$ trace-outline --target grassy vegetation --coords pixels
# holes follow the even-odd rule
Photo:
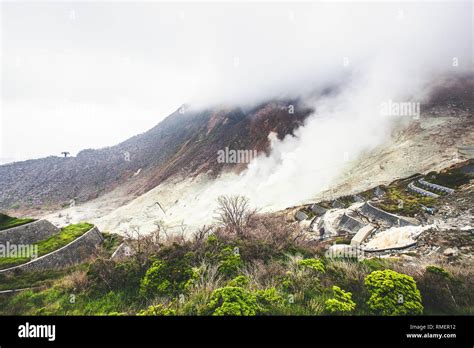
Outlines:
[[[424,196],[414,193],[408,191],[405,185],[397,185],[388,187],[382,201],[378,203],[378,206],[385,211],[405,216],[413,216],[422,212],[422,205],[427,206],[431,206],[435,202],[434,198]]]
[[[80,223],[67,226],[61,229],[59,233],[48,238],[35,244],[38,248],[38,256],[42,256],[58,249],[68,244],[82,235],[93,227],[93,225],[89,223]]]
[[[190,239],[167,235],[160,230],[154,234],[142,236],[129,245],[132,249],[132,256],[124,261],[110,261],[110,254],[122,240],[117,236],[106,234],[102,253],[93,262],[62,271],[26,273],[0,277],[0,289],[22,288],[40,285],[44,287],[0,296],[0,315],[367,315],[448,314],[457,315],[474,314],[474,269],[470,267],[434,264],[424,268],[415,264],[405,265],[403,259],[394,258],[348,259],[325,258],[325,250],[318,242],[311,239],[295,225],[286,223],[283,218],[272,215],[254,215],[247,221],[236,226],[231,218],[221,225],[201,229]],[[68,236],[43,243],[43,250],[60,245],[67,238],[76,237],[92,226],[81,224],[61,231]],[[401,193],[389,187],[387,197],[400,197]],[[233,204],[228,214],[242,215],[239,207]]]
[[[55,281],[65,276],[69,273],[75,270],[78,267],[72,267],[67,270],[49,270],[45,271],[23,272],[18,272],[15,274],[0,274],[0,291],[4,290],[28,288],[32,287],[49,286],[53,285]]]
[[[412,192],[407,189],[407,181],[404,183],[395,183],[385,188],[386,193],[379,205],[380,208],[389,212],[407,216],[413,216],[423,211],[422,206],[432,206],[436,200],[435,198],[427,197]],[[470,182],[470,176],[462,171],[462,167],[440,172],[430,172],[425,176],[425,180],[431,183],[437,184],[454,189],[457,189],[461,186]],[[426,188],[415,180],[413,181],[414,185],[426,190]],[[433,192],[441,196],[445,196],[446,193],[438,191]],[[370,190],[360,194],[363,196],[368,197]],[[401,200],[404,204],[399,204]],[[430,191],[434,190],[428,189]]]
[[[382,286],[388,286],[385,280],[368,280],[376,277],[376,272],[387,269],[395,270],[394,286],[399,286],[401,291],[405,291],[403,283],[397,285],[398,278],[405,279],[411,285],[406,297],[416,302],[416,309],[426,314],[472,314],[474,301],[470,289],[472,282],[467,275],[448,277],[427,270],[423,275],[403,275],[396,260],[373,261],[339,260],[321,258],[305,259],[298,255],[288,255],[282,260],[273,259],[262,269],[255,269],[255,258],[245,260],[238,271],[239,275],[233,278],[223,276],[212,263],[198,263],[191,244],[185,246],[175,244],[166,247],[156,255],[155,259],[167,260],[168,266],[160,270],[160,281],[149,287],[146,293],[140,291],[146,278],[147,266],[140,265],[134,260],[118,263],[102,260],[67,271],[57,272],[48,276],[44,273],[28,274],[7,282],[9,288],[13,286],[24,287],[36,285],[48,286],[47,289],[30,290],[15,294],[0,296],[0,314],[5,315],[231,315],[335,315],[408,314],[412,312],[403,312],[400,306],[392,305],[393,301],[377,297],[386,290]],[[189,257],[190,264],[170,256],[183,253]],[[206,256],[212,259],[215,255],[211,253]],[[457,304],[452,303],[451,292]],[[366,280],[370,286],[364,285]]]
[[[16,266],[27,262],[31,260],[30,259],[29,257],[0,257],[0,269],[4,269]]]
[[[33,244],[33,247],[37,247],[37,257],[45,255],[62,247],[68,244],[82,235],[93,227],[93,225],[88,223],[80,223],[78,224],[73,224],[65,227],[61,229],[59,233],[37,243]],[[0,269],[4,269],[25,263],[30,261],[32,257],[0,257]]]
[[[0,315],[260,315],[333,315],[408,314],[414,312],[428,314],[472,314],[474,306],[472,269],[445,269],[435,265],[423,270],[403,267],[398,259],[367,259],[362,261],[324,258],[324,249],[287,224],[282,219],[270,216],[257,216],[237,235],[231,226],[200,230],[191,241],[173,237],[156,240],[156,236],[140,237],[133,246],[136,253],[126,261],[113,261],[109,259],[110,245],[120,242],[110,235],[103,256],[90,263],[66,271],[30,273],[0,279],[3,288],[25,287],[35,285],[44,285],[48,288],[35,289],[9,295],[0,295]],[[403,294],[408,301],[406,306],[393,304],[394,298],[388,299],[382,296],[387,286],[394,287],[396,295]],[[394,272],[382,272],[388,269]]]
[[[19,218],[11,217],[7,215],[0,213],[0,231],[3,230],[10,228],[19,226],[35,221],[35,219],[27,218]]]

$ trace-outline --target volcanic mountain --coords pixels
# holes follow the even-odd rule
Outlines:
[[[114,146],[95,150],[91,149],[80,151],[76,157],[51,156],[46,158],[13,163],[0,166],[0,210],[18,216],[44,217],[58,225],[81,221],[89,221],[98,225],[102,230],[119,233],[138,226],[150,232],[157,223],[201,225],[212,219],[213,202],[220,189],[234,182],[217,180],[230,173],[239,174],[249,167],[247,163],[223,163],[218,160],[218,151],[226,149],[256,151],[265,158],[272,151],[272,139],[297,139],[300,131],[318,111],[318,100],[315,96],[311,102],[299,100],[272,100],[253,107],[215,107],[197,110],[190,106],[184,105],[150,130]],[[361,153],[357,158],[344,164],[337,176],[333,177],[328,191],[320,190],[320,195],[347,195],[414,174],[437,170],[471,157],[474,143],[474,95],[474,76],[468,75],[439,81],[438,87],[432,88],[430,96],[424,103],[419,119],[395,120],[389,137],[383,144]],[[279,209],[308,202],[296,201],[280,196]],[[315,148],[306,161],[318,161],[318,151],[323,150]],[[324,93],[338,93],[333,89]],[[216,190],[215,181],[221,185]],[[304,167],[300,172],[307,175]],[[314,200],[322,197],[307,197]]]
[[[249,109],[216,107],[204,110],[194,110],[184,105],[147,132],[133,137],[117,145],[95,150],[89,149],[79,152],[76,157],[52,156],[45,158],[13,163],[0,166],[0,210],[21,213],[30,213],[36,210],[55,210],[62,207],[86,202],[118,188],[125,194],[123,203],[148,191],[174,175],[189,176],[205,173],[213,177],[226,170],[240,171],[246,167],[245,163],[235,166],[217,162],[217,152],[224,148],[267,151],[269,146],[268,133],[275,132],[280,139],[294,131],[313,110],[297,100],[268,102]]]

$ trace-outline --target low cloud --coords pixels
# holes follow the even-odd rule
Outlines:
[[[326,87],[345,83],[356,76],[362,82],[364,73],[377,70],[381,84],[400,90],[413,86],[428,75],[434,78],[440,70],[472,70],[472,19],[470,2],[408,3],[378,3],[364,2],[342,3],[231,3],[91,2],[75,3],[59,2],[2,2],[2,87],[1,157],[31,158],[54,154],[65,149],[74,153],[83,148],[94,148],[111,145],[150,128],[184,103],[205,107],[215,105],[250,105],[272,98],[305,96]],[[15,135],[28,129],[28,143]],[[373,70],[371,64],[379,64],[382,68]],[[61,114],[56,113],[59,105],[63,108]],[[455,59],[459,63],[455,69],[452,64]],[[402,65],[402,70],[392,64]]]

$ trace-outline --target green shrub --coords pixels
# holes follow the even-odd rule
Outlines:
[[[141,268],[139,264],[133,259],[117,263],[111,260],[99,258],[89,265],[87,272],[87,276],[90,281],[91,289],[95,292],[109,291],[113,289],[118,290],[122,290],[126,288],[131,288],[136,290],[139,286],[142,278],[144,275],[145,270]]]
[[[293,269],[286,271],[284,275],[278,277],[278,284],[280,289],[284,292],[290,294],[294,294],[300,291],[303,295],[302,298],[310,298],[320,293],[321,289],[321,275],[325,273],[326,271],[324,263],[320,259],[314,258],[307,258],[296,262],[297,269]]]
[[[148,307],[148,308],[137,313],[138,316],[174,316],[176,315],[176,311],[168,306],[167,306],[163,304],[156,304],[158,305],[153,305]]]
[[[212,247],[213,246],[217,246],[219,243],[218,239],[215,235],[211,235],[206,239],[206,243],[207,245]]]
[[[165,264],[163,261],[155,261],[152,265],[147,271],[144,278],[142,279],[140,287],[140,293],[143,295],[151,295],[155,293],[162,294],[162,293],[167,294],[171,285],[170,282],[165,279],[163,279]]]
[[[192,280],[195,273],[189,265],[189,260],[185,257],[166,261],[162,260],[155,261],[147,271],[140,285],[140,294],[144,296],[175,296],[186,291],[190,285],[189,281]]]
[[[239,253],[236,253],[232,247],[225,247],[220,254],[219,260],[220,260],[218,269],[220,274],[228,278],[234,277],[238,274],[239,270],[242,265],[242,261]]]
[[[260,290],[255,291],[255,295],[258,303],[261,309],[259,310],[263,313],[269,312],[273,309],[284,306],[285,304],[285,300],[275,288],[271,287],[266,289]]]
[[[302,301],[307,301],[312,298],[320,295],[322,290],[321,275],[326,272],[324,264],[321,260],[313,258],[297,261],[298,270],[288,271],[282,276],[277,278],[279,288],[285,293],[289,295],[294,295],[299,292]]]
[[[333,286],[332,289],[334,294],[334,298],[328,299],[325,303],[325,307],[328,312],[332,314],[348,314],[355,310],[356,304],[352,300],[352,295],[350,292],[346,292],[337,286]]]
[[[383,315],[407,315],[422,314],[423,307],[420,293],[413,278],[407,275],[398,273],[388,269],[386,270],[373,272],[365,278],[365,284],[371,295],[368,304],[369,308],[373,313]]]
[[[187,292],[195,286],[196,282],[200,277],[202,272],[202,269],[198,267],[194,267],[192,268],[191,268],[188,274],[191,276],[189,278],[184,284],[183,290],[184,289],[186,293]]]
[[[244,288],[248,286],[249,282],[250,282],[248,278],[244,276],[240,275],[228,282],[227,286],[236,287],[240,287]]]
[[[225,287],[214,290],[211,295],[210,300],[207,307],[210,314],[214,316],[254,316],[259,312],[259,308],[256,297],[253,293],[240,287]]]
[[[296,286],[295,282],[294,277],[291,273],[292,272],[287,272],[285,275],[279,278],[279,284],[282,290],[287,293],[292,293],[296,290]]]
[[[320,273],[325,273],[325,268],[323,263],[321,260],[313,258],[309,258],[311,259],[305,259],[298,262],[298,265],[302,267],[303,268],[311,270]]]

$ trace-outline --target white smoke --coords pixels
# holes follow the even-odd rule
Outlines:
[[[348,85],[343,86],[342,91],[335,95],[330,94],[319,99],[312,105],[316,111],[308,117],[304,125],[296,130],[294,136],[288,135],[282,140],[277,139],[276,134],[270,134],[271,150],[268,156],[263,154],[251,162],[246,170],[240,174],[225,174],[204,190],[192,204],[193,210],[209,212],[209,208],[219,195],[246,195],[254,205],[260,208],[280,209],[309,200],[322,191],[330,187],[336,177],[365,151],[369,151],[386,141],[390,134],[393,118],[381,115],[380,108],[381,102],[385,100],[400,100],[401,95],[406,97],[408,84],[416,90],[422,87],[412,83],[402,83],[396,80],[406,78],[405,72],[396,69],[396,65],[391,65],[390,84],[385,81],[387,71],[384,64],[373,63],[367,70],[355,76]]]
[[[397,8],[392,5],[370,6],[364,25],[346,13],[342,14],[329,11],[332,15],[315,25],[316,32],[324,33],[324,25],[334,29],[333,19],[345,18],[337,35],[314,38],[323,44],[324,52],[314,62],[315,66],[304,64],[310,74],[317,72],[321,77],[316,86],[342,81],[338,86],[339,93],[306,101],[316,110],[296,132],[280,141],[271,134],[271,151],[268,156],[262,155],[252,162],[241,175],[225,174],[202,193],[194,204],[198,211],[209,211],[210,204],[220,194],[239,194],[247,196],[257,207],[279,209],[310,200],[332,185],[337,177],[355,160],[362,154],[373,149],[388,140],[396,119],[381,113],[381,105],[389,101],[418,103],[422,110],[432,84],[447,74],[472,71],[472,31],[461,32],[458,28],[468,29],[472,22],[464,12],[467,4],[457,3],[451,6],[444,4],[422,4],[403,6],[398,9],[399,22],[394,24],[387,15]],[[324,58],[328,57],[327,50],[339,54],[345,51],[348,56],[338,67]],[[347,34],[347,41],[339,41],[341,32]],[[300,97],[307,89],[295,88]],[[361,33],[372,39],[360,38]],[[360,8],[355,6],[356,14]],[[463,60],[462,68],[458,63]]]
[[[249,164],[248,168],[239,175],[233,174],[225,174],[198,194],[191,205],[193,214],[185,214],[202,222],[207,220],[218,195],[246,195],[254,205],[264,209],[280,209],[310,201],[317,195],[331,187],[337,178],[362,154],[374,149],[389,140],[393,125],[401,120],[381,112],[382,104],[391,101],[418,103],[423,111],[423,106],[430,92],[430,86],[446,74],[454,73],[451,59],[441,63],[436,53],[442,45],[438,40],[433,40],[431,46],[424,43],[422,52],[415,48],[419,41],[408,40],[402,41],[366,59],[357,69],[348,69],[349,80],[338,86],[339,93],[329,94],[306,102],[316,110],[295,133],[280,140],[274,134],[270,134],[271,150],[268,156],[263,154]],[[402,121],[410,121],[412,117],[408,115]],[[457,48],[462,51],[463,43]]]

